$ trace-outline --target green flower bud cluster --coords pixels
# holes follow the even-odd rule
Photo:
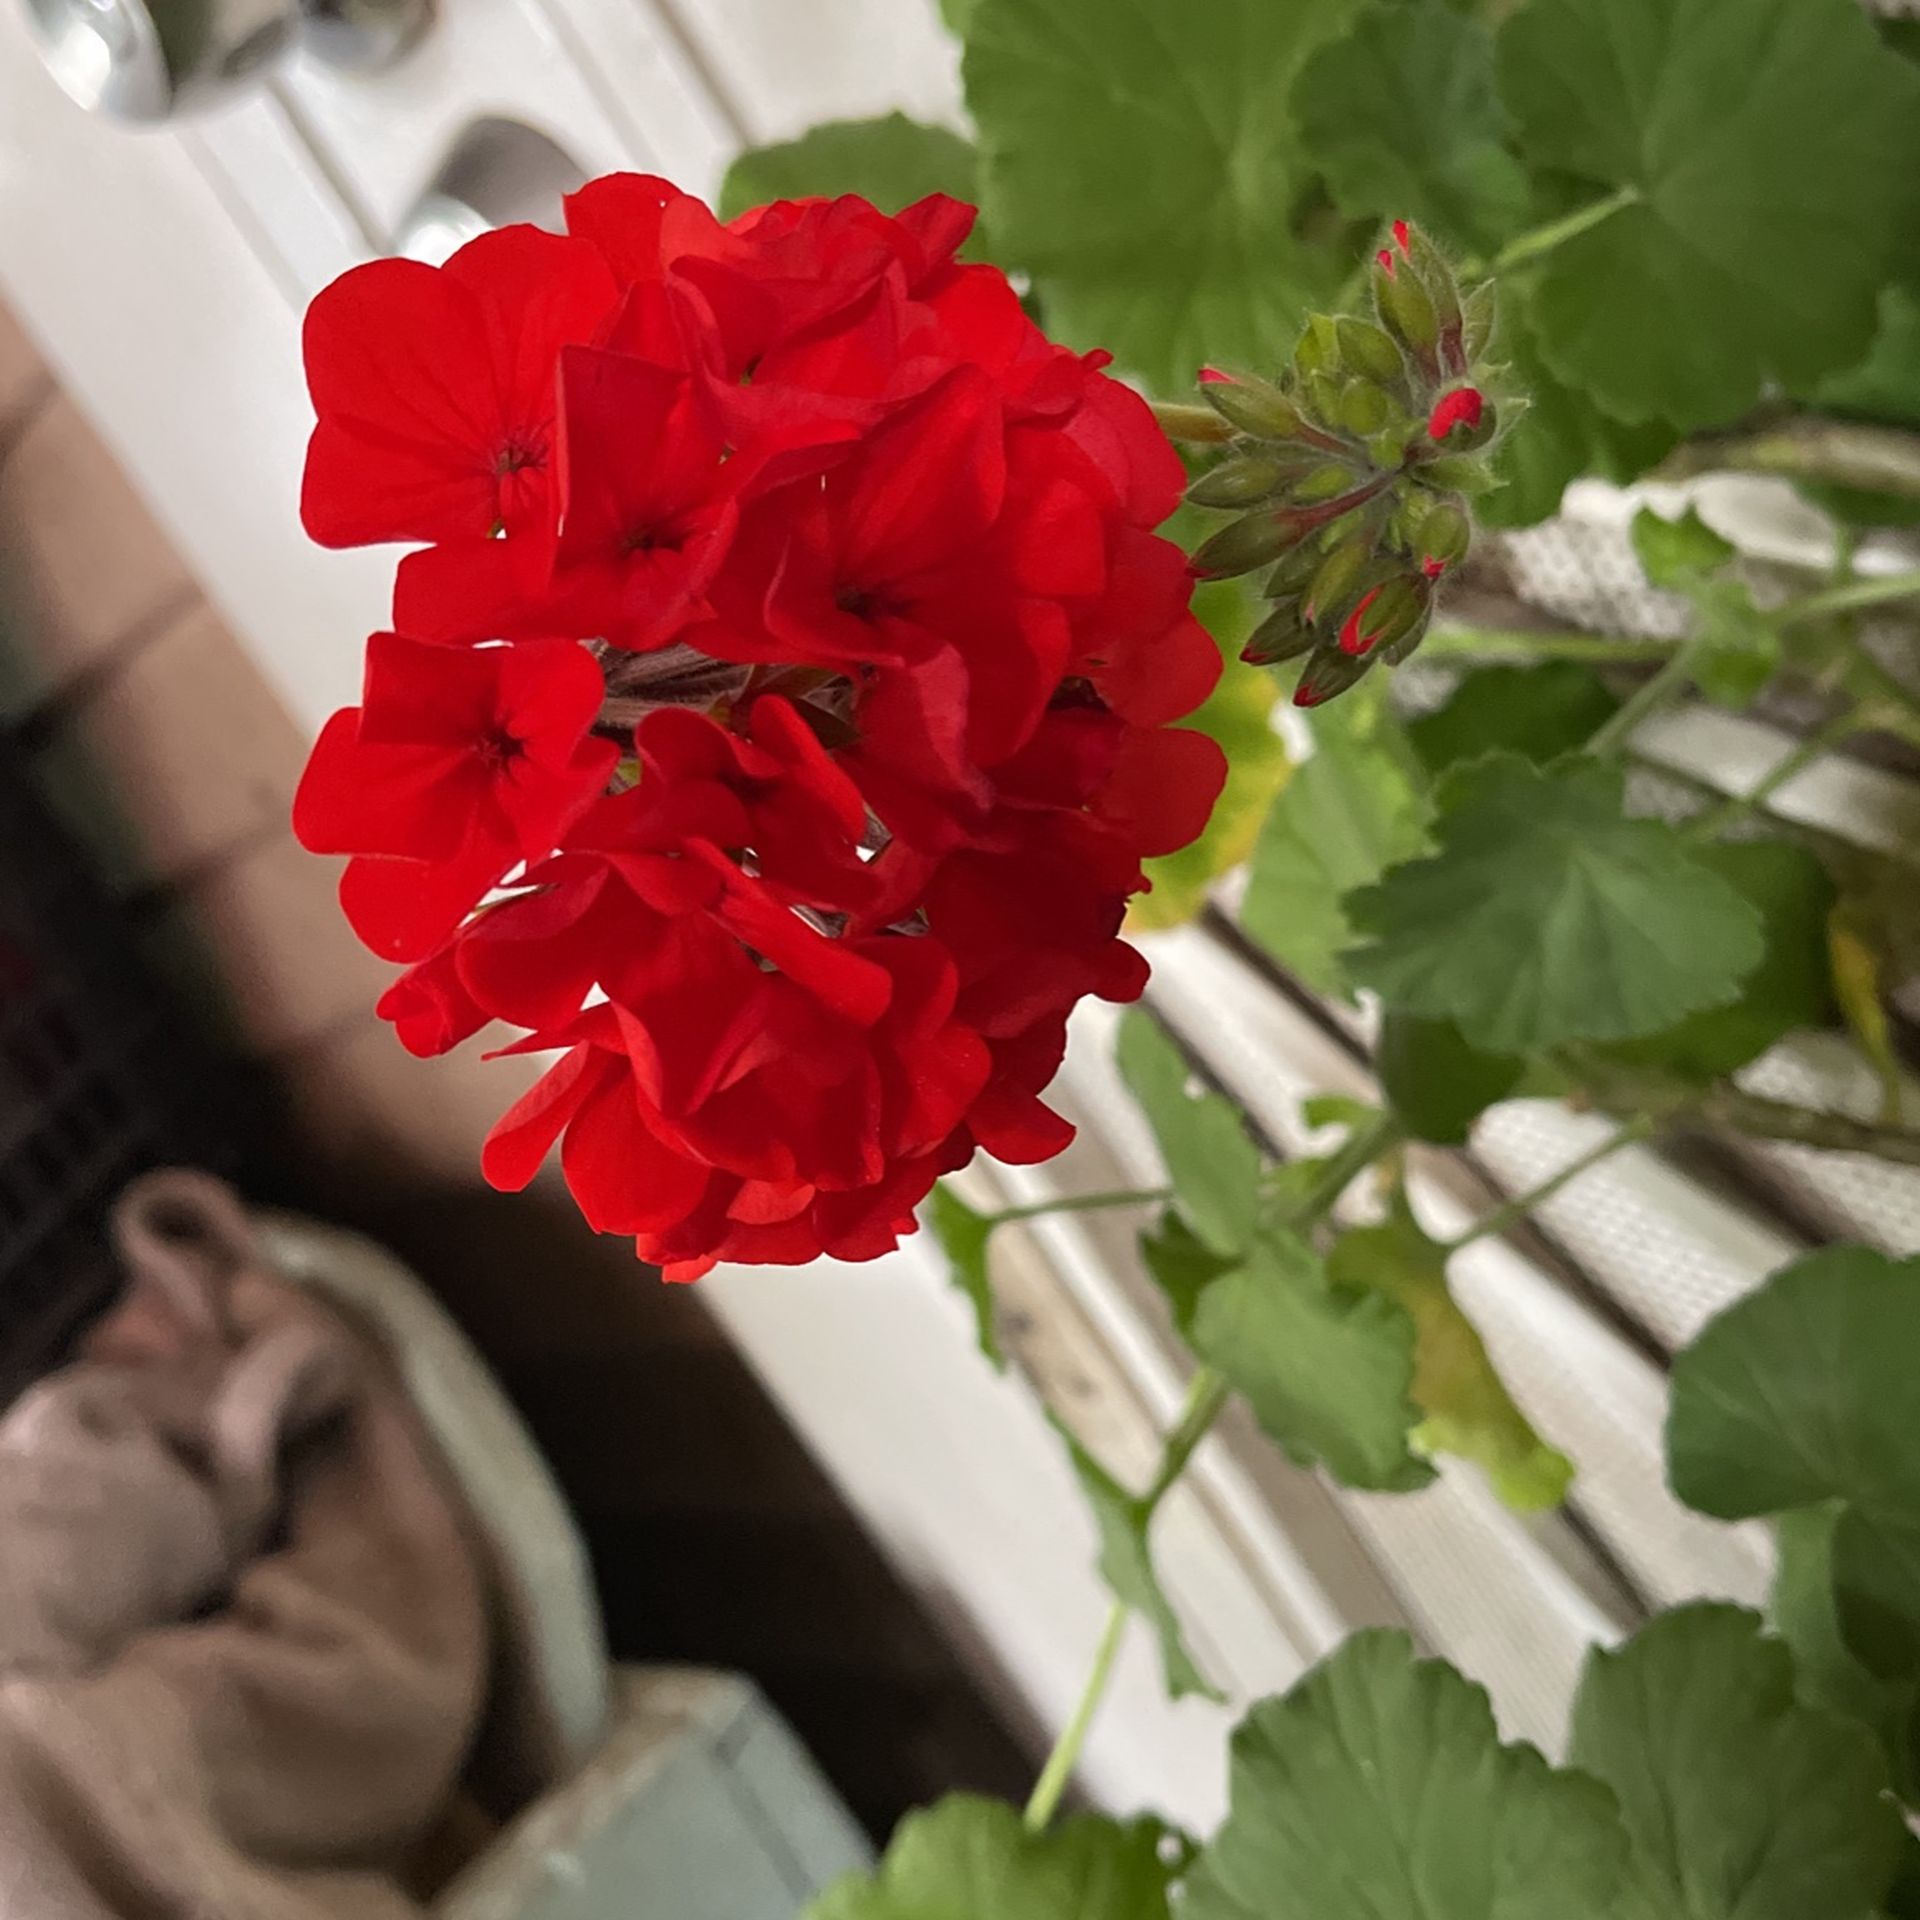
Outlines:
[[[1465,290],[1431,240],[1404,221],[1371,268],[1373,316],[1312,314],[1287,369],[1276,379],[1204,369],[1200,392],[1233,431],[1220,461],[1191,484],[1190,501],[1236,514],[1194,552],[1192,570],[1207,579],[1271,569],[1262,591],[1271,605],[1242,654],[1250,663],[1273,664],[1305,657],[1295,704],[1315,706],[1356,684],[1376,663],[1397,664],[1414,652],[1430,625],[1439,580],[1467,554],[1472,535],[1465,497],[1497,484],[1489,457],[1501,430],[1525,404],[1492,398],[1497,370],[1483,364],[1495,322],[1493,283]]]

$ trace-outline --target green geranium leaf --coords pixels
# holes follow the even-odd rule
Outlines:
[[[944,1181],[936,1184],[928,1200],[927,1223],[948,1261],[950,1282],[967,1298],[975,1314],[977,1343],[982,1353],[997,1370],[1004,1370],[1004,1359],[997,1336],[988,1261],[988,1244],[995,1222],[963,1202]]]
[[[943,21],[951,32],[957,36],[964,38],[977,0],[937,0]]]
[[[1473,1462],[1485,1472],[1502,1502],[1519,1512],[1541,1511],[1561,1504],[1573,1475],[1572,1462],[1536,1434],[1495,1371],[1479,1333],[1454,1300],[1446,1281],[1446,1250],[1423,1233],[1401,1191],[1384,1223],[1343,1233],[1327,1259],[1329,1278],[1359,1293],[1373,1288],[1401,1304],[1411,1317],[1417,1334],[1412,1394],[1424,1417],[1412,1438],[1427,1453],[1449,1453]]]
[[[719,209],[724,219],[780,199],[855,194],[890,214],[932,193],[943,193],[973,205],[978,200],[978,164],[973,144],[947,128],[919,123],[896,111],[879,119],[822,123],[797,139],[744,152],[731,164],[722,186]],[[968,243],[968,257],[983,257],[978,233]]]
[[[1415,764],[1395,721],[1358,697],[1322,711],[1314,724],[1314,753],[1294,774],[1273,802],[1257,842],[1239,921],[1245,932],[1317,992],[1338,993],[1350,990],[1339,956],[1352,942],[1344,898],[1423,847],[1430,811]]]
[[[1834,1538],[1846,1509],[1837,1502],[1792,1511],[1775,1517],[1776,1567],[1769,1607],[1772,1625],[1793,1651],[1798,1696],[1808,1703],[1864,1723],[1877,1733],[1900,1798],[1911,1804],[1920,1793],[1920,1673],[1886,1678],[1875,1675],[1849,1651],[1841,1628],[1834,1577]]]
[[[1088,1814],[1063,1819],[1043,1834],[1028,1833],[1018,1812],[1006,1804],[970,1795],[951,1795],[930,1809],[909,1814],[896,1831],[884,1859],[872,1874],[851,1875],[837,1883],[807,1909],[807,1920],[1072,1920],[1167,1920],[1169,1867],[1161,1861],[1168,1830],[1151,1818],[1124,1823]]]
[[[1696,508],[1688,507],[1683,514],[1669,521],[1650,507],[1641,507],[1631,524],[1631,540],[1636,556],[1651,586],[1666,590],[1685,591],[1720,570],[1736,556],[1737,548],[1705,523]]]
[[[1677,1495],[1700,1511],[1730,1519],[1769,1515],[1828,1502],[1840,1503],[1830,1542],[1836,1613],[1847,1649],[1878,1676],[1904,1676],[1920,1671],[1920,1453],[1912,1443],[1920,1424],[1920,1259],[1896,1262],[1859,1246],[1817,1252],[1775,1274],[1759,1290],[1717,1316],[1674,1362],[1667,1436],[1670,1476]]]
[[[1321,48],[1303,66],[1292,102],[1301,137],[1341,210],[1358,217],[1410,218],[1463,247],[1490,251],[1526,221],[1531,195],[1527,174],[1504,143],[1508,124],[1494,87],[1493,37],[1482,23],[1442,0],[1389,0],[1364,12],[1343,37]]]
[[[1209,1683],[1188,1650],[1180,1622],[1159,1582],[1148,1538],[1153,1514],[1144,1501],[1127,1492],[1056,1417],[1053,1422],[1067,1448],[1082,1490],[1095,1517],[1101,1543],[1098,1570],[1114,1597],[1151,1624],[1159,1642],[1165,1686],[1173,1699],[1196,1694],[1217,1700],[1222,1697]]]
[[[1436,854],[1400,868],[1346,904],[1355,926],[1370,941],[1346,959],[1350,975],[1398,1010],[1455,1021],[1470,1043],[1491,1053],[1530,1054],[1581,1039],[1618,1039],[1658,1030],[1695,1009],[1729,1002],[1762,957],[1759,914],[1737,891],[1695,858],[1677,832],[1663,822],[1626,818],[1619,766],[1584,760],[1541,771],[1514,754],[1500,754],[1457,770],[1445,782]]]
[[[1471,1046],[1451,1021],[1424,1019],[1390,1010],[1384,1018],[1375,1058],[1376,1072],[1394,1113],[1412,1137],[1441,1145],[1464,1145],[1474,1121],[1490,1107],[1516,1091],[1525,1070],[1523,1060],[1485,1053]]]
[[[1879,327],[1868,355],[1856,366],[1826,377],[1814,388],[1811,397],[1824,410],[1856,418],[1910,426],[1920,426],[1920,292],[1909,286],[1888,287],[1881,298]]]
[[[1677,442],[1679,432],[1661,420],[1626,424],[1599,411],[1585,395],[1556,377],[1540,353],[1523,284],[1509,277],[1500,288],[1500,317],[1495,343],[1499,356],[1512,362],[1514,387],[1529,397],[1529,408],[1495,447],[1493,466],[1501,485],[1475,502],[1476,517],[1488,525],[1510,529],[1535,525],[1557,513],[1566,485],[1587,473],[1597,473],[1625,485],[1663,460]]]
[[[1261,1154],[1247,1135],[1239,1109],[1217,1093],[1189,1093],[1190,1067],[1168,1033],[1150,1014],[1134,1008],[1121,1018],[1116,1054],[1123,1078],[1152,1126],[1183,1213],[1202,1241],[1218,1254],[1237,1255],[1252,1239],[1259,1203]]]
[[[1695,857],[1746,898],[1762,918],[1763,957],[1730,1004],[1694,1013],[1664,1032],[1618,1045],[1612,1052],[1630,1063],[1659,1067],[1704,1083],[1743,1067],[1792,1031],[1827,1024],[1836,1011],[1828,944],[1828,921],[1837,893],[1824,865],[1802,846],[1783,840],[1761,840],[1697,847]]]
[[[1792,1658],[1784,1644],[1762,1637],[1758,1616],[1726,1605],[1693,1605],[1660,1616],[1621,1648],[1591,1654],[1574,1711],[1570,1759],[1613,1789],[1634,1849],[1635,1895],[1621,1910],[1635,1920],[1801,1920],[1816,1912],[1833,1920],[1870,1920],[1893,1877],[1905,1827],[1889,1797],[1885,1762],[1870,1732],[1856,1723],[1795,1702]]]
[[[1233,1736],[1230,1815],[1202,1855],[1181,1907],[1188,1920],[1516,1920],[1616,1920],[1628,1846],[1610,1796],[1596,1781],[1553,1769],[1531,1746],[1501,1745],[1486,1694],[1446,1665],[1414,1658],[1406,1635],[1378,1630],[1359,1633],[1286,1695],[1257,1705]]]
[[[1160,0],[975,0],[967,35],[965,93],[981,139],[985,215],[1000,255],[1032,273],[1053,333],[1082,348],[1105,347],[1154,390],[1177,394],[1207,361],[1271,371],[1288,355],[1309,306],[1333,299],[1359,250],[1341,232],[1306,240],[1296,217],[1314,186],[1290,112],[1295,78],[1306,55],[1345,26],[1360,0],[1307,0],[1279,9],[1264,0],[1212,0],[1174,16]]]
[[[1283,1232],[1267,1232],[1256,1241],[1245,1262],[1215,1279],[1199,1294],[1190,1319],[1189,1344],[1245,1397],[1264,1431],[1302,1465],[1321,1463],[1348,1486],[1392,1490],[1414,1489],[1432,1479],[1432,1469],[1409,1443],[1420,1414],[1412,1398],[1415,1332],[1407,1310],[1384,1295],[1333,1285],[1321,1260],[1302,1239]]]
[[[1301,1120],[1312,1130],[1337,1127],[1349,1132],[1374,1122],[1381,1116],[1379,1107],[1369,1102],[1339,1093],[1319,1093],[1305,1097],[1300,1104]]]
[[[1215,637],[1223,654],[1223,675],[1206,702],[1179,724],[1215,738],[1226,753],[1228,771],[1225,785],[1201,835],[1179,851],[1144,862],[1152,891],[1134,898],[1127,917],[1134,928],[1150,930],[1181,924],[1202,910],[1212,882],[1250,857],[1266,811],[1291,770],[1285,748],[1270,720],[1279,685],[1271,672],[1243,663],[1238,656],[1254,618],[1244,582],[1229,580],[1202,585],[1194,596],[1194,611]]]
[[[1423,762],[1435,775],[1492,751],[1507,749],[1541,766],[1584,743],[1620,704],[1592,671],[1572,662],[1547,662],[1535,665],[1489,667],[1468,676],[1442,707],[1409,723],[1408,736]]]
[[[1753,406],[1770,376],[1792,385],[1859,360],[1873,331],[1875,300],[1892,271],[1920,153],[1920,78],[1882,45],[1854,0],[1743,0],[1736,6],[1653,0],[1531,0],[1506,22],[1499,39],[1500,93],[1517,120],[1520,149],[1536,164],[1591,182],[1596,198],[1624,189],[1632,202],[1549,252],[1540,263],[1535,299],[1544,349],[1563,378],[1627,419],[1661,417],[1691,429],[1732,420]]]
[[[1234,1258],[1217,1254],[1191,1230],[1177,1211],[1168,1209],[1153,1228],[1142,1232],[1138,1242],[1142,1260],[1149,1274],[1168,1301],[1176,1326],[1184,1337],[1189,1337],[1193,1316],[1204,1287],[1237,1264]]]
[[[1474,502],[1475,517],[1487,526],[1502,529],[1528,528],[1553,517],[1559,511],[1566,487],[1591,469],[1593,461],[1589,430],[1591,410],[1565,385],[1527,370],[1517,352],[1514,359],[1531,401],[1526,412],[1501,439],[1493,452],[1492,465],[1499,484]]]

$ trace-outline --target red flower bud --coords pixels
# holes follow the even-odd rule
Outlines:
[[[1444,441],[1457,426],[1463,425],[1470,429],[1479,426],[1484,408],[1484,398],[1478,389],[1466,385],[1442,395],[1431,411],[1428,422],[1428,433],[1435,442]]]
[[[1445,560],[1437,558],[1429,558],[1422,562],[1422,571],[1428,580],[1437,580],[1445,573],[1448,564]]]
[[[1381,591],[1377,585],[1364,594],[1347,617],[1338,634],[1338,645],[1343,652],[1356,657],[1365,654],[1379,638],[1378,632],[1362,631],[1362,619]]]
[[[1376,256],[1377,263],[1388,278],[1393,278],[1396,270],[1396,265],[1393,253],[1387,249],[1381,249]]]
[[[1201,384],[1230,384],[1232,377],[1216,367],[1209,365],[1200,368],[1197,378]]]
[[[1405,219],[1396,219],[1392,224],[1392,234],[1396,246],[1403,257],[1407,255],[1409,244],[1409,225]]]

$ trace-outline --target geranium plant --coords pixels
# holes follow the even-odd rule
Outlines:
[[[1160,1143],[1167,1188],[1062,1203],[1151,1208],[1138,1251],[1196,1365],[1151,1480],[1131,1489],[1062,1432],[1098,1524],[1114,1607],[1085,1691],[1023,1811],[961,1797],[906,1822],[879,1869],[822,1899],[823,1920],[1504,1920],[1516,1914],[1793,1917],[1911,1912],[1920,1785],[1920,1263],[1844,1247],[1794,1265],[1712,1323],[1676,1363],[1668,1447],[1675,1492],[1707,1515],[1775,1521],[1781,1577],[1771,1620],[1719,1605],[1675,1610],[1588,1665],[1563,1766],[1499,1740],[1483,1693],[1393,1635],[1362,1634],[1235,1734],[1231,1816],[1203,1845],[1146,1817],[1056,1816],[1130,1619],[1151,1625],[1174,1693],[1208,1688],[1153,1568],[1154,1516],[1227,1400],[1240,1395],[1278,1446],[1354,1488],[1413,1490],[1458,1453],[1519,1509],[1554,1506],[1577,1469],[1514,1403],[1448,1288],[1448,1262],[1614,1152],[1680,1126],[1919,1163],[1883,1002],[1906,952],[1903,867],[1791,827],[1769,805],[1786,780],[1859,734],[1920,746],[1913,653],[1870,646],[1860,617],[1920,600],[1920,572],[1854,567],[1860,534],[1920,517],[1920,85],[1911,30],[1838,0],[1100,0],[948,0],[979,144],[891,115],[742,156],[717,214],[663,182],[621,175],[574,196],[563,233],[492,233],[437,268],[390,260],[354,270],[314,303],[306,346],[317,415],[304,510],[322,541],[403,541],[392,630],[369,642],[364,699],[322,734],[295,808],[307,844],[349,856],[342,903],[368,945],[405,966],[381,1009],[421,1054],[507,1021],[553,1063],[489,1141],[488,1177],[524,1186],[553,1147],[586,1217],[680,1280],[727,1262],[873,1258],[928,1214],[993,1356],[993,1236],[1035,1207],[981,1213],[937,1180],[974,1159],[1047,1160],[1072,1132],[1044,1101],[1079,1000],[1138,1000],[1148,966],[1123,932],[1192,916],[1234,869],[1239,934],[1298,982],[1373,1019],[1379,1106],[1322,1108],[1344,1137],[1322,1157],[1279,1164],[1147,1010],[1123,1016],[1119,1066]],[[1777,472],[1834,516],[1831,576],[1769,586],[1697,512],[1633,525],[1647,580],[1689,611],[1680,639],[1463,623],[1448,610],[1477,533],[1546,517],[1572,478]],[[1595,1151],[1443,1244],[1419,1220],[1403,1180],[1410,1144],[1459,1145],[1487,1108],[1521,1090],[1617,1117]],[[1816,714],[1804,740],[1749,789],[1651,813],[1628,783],[1643,720],[1687,700],[1742,708],[1787,690]],[[1846,1022],[1887,1084],[1879,1113],[1804,1108],[1756,1093],[1742,1072],[1788,1034]],[[1447,677],[1409,708],[1393,671],[1417,652]],[[1284,693],[1312,734],[1295,767],[1269,711]]]

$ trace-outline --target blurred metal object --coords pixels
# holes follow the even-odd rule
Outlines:
[[[53,78],[79,106],[113,120],[139,124],[165,121],[221,102],[264,77],[296,44],[344,70],[371,71],[390,65],[414,45],[432,22],[432,0],[22,0],[28,22]]]
[[[396,253],[437,266],[461,245],[492,228],[524,222],[559,230],[564,197],[586,183],[587,171],[548,135],[521,122],[487,116],[464,129],[423,193],[403,217],[395,238]]]

